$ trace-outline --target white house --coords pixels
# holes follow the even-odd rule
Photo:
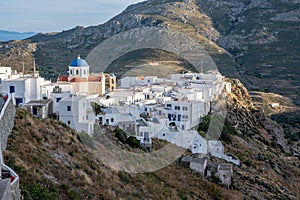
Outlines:
[[[12,72],[11,67],[4,67],[0,66],[0,85],[2,81],[2,80],[9,79],[11,78]]]
[[[89,134],[94,134],[95,115],[92,108],[90,103],[86,96],[80,96],[70,95],[60,100],[58,105],[58,109],[59,120],[68,125],[79,132],[85,132]]]
[[[221,141],[217,140],[209,140],[208,143],[208,154],[209,152],[212,156],[217,157],[222,159],[222,158],[224,154],[224,147]]]
[[[31,112],[34,116],[43,119],[48,118],[49,116],[53,114],[53,101],[50,99],[43,99],[39,100],[33,100],[27,103],[22,105],[22,107],[26,109]]]
[[[38,100],[42,99],[42,94],[41,87],[45,85],[50,84],[51,82],[41,77],[26,77],[22,78],[12,79],[7,79],[2,81],[2,92],[11,93],[14,100],[14,104],[18,105],[21,104],[27,103],[33,100]]]
[[[199,158],[195,157],[197,158],[193,158],[191,159],[189,167],[193,170],[197,171],[198,172],[204,176],[205,174],[206,169],[208,161],[208,158],[207,157]]]
[[[202,117],[208,114],[210,104],[203,101],[176,101],[172,100],[166,102],[165,105],[164,113],[168,120],[169,126],[175,126],[180,129],[183,130],[188,130],[196,126],[200,123]]]
[[[229,187],[231,183],[232,172],[233,173],[232,169],[232,165],[230,164],[228,164],[222,163],[218,165],[217,172],[217,178],[218,176],[222,184],[227,185],[225,186]]]
[[[142,76],[140,77],[125,77],[121,79],[121,87],[124,88],[130,88],[136,86],[144,86],[149,84],[153,84],[157,82],[158,78],[157,76],[145,76],[147,77]]]

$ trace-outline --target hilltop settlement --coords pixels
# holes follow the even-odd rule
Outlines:
[[[231,185],[232,168],[231,164],[209,162],[208,156],[215,157],[237,165],[241,164],[239,159],[230,154],[225,154],[222,142],[218,138],[207,139],[196,130],[202,118],[212,112],[212,104],[224,95],[231,93],[231,84],[218,72],[213,71],[209,73],[192,73],[174,74],[167,78],[159,78],[155,76],[123,77],[117,81],[116,74],[96,73],[90,73],[88,62],[78,56],[68,65],[68,76],[59,76],[56,82],[52,82],[41,77],[34,67],[33,74],[28,74],[13,72],[10,67],[0,67],[1,121],[13,114],[8,109],[13,105],[28,110],[37,118],[55,118],[79,132],[85,133],[91,136],[95,134],[95,126],[108,127],[117,127],[125,132],[127,136],[135,137],[144,149],[151,150],[153,138],[161,139],[190,150],[191,155],[185,156],[181,159],[181,164],[186,166],[208,177],[213,176],[218,177],[223,185]],[[1,192],[13,190],[8,188],[14,188],[18,179],[18,175],[5,165],[0,150],[0,169],[2,173],[0,181]],[[5,151],[6,141],[1,140],[1,150]],[[1,137],[11,131],[12,126],[1,135]],[[95,105],[99,105],[100,109],[96,112]],[[6,195],[17,195],[6,192]]]

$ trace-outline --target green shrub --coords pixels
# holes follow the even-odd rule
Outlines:
[[[126,143],[131,147],[133,148],[137,148],[140,147],[140,141],[135,138],[136,137],[131,136],[126,139]]]
[[[126,133],[121,129],[117,128],[114,130],[115,135],[119,141],[121,141],[124,145],[126,143],[127,137]]]
[[[83,198],[82,193],[79,191],[72,190],[68,192],[68,195],[69,199],[76,200],[82,200]]]
[[[124,182],[128,184],[131,180],[130,176],[126,173],[121,171],[119,171],[118,174],[119,178]]]
[[[50,200],[57,200],[58,198],[56,192],[56,188],[54,187],[44,188],[40,186],[36,185],[29,185],[21,187],[22,194],[24,195],[24,199],[37,200],[45,199]]]

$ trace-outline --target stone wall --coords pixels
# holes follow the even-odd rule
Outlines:
[[[7,146],[7,140],[11,132],[14,125],[14,120],[16,112],[15,106],[13,104],[12,100],[10,100],[6,108],[6,110],[4,106],[4,113],[1,119],[0,120],[0,137],[1,147],[1,151],[5,151]]]
[[[9,98],[3,107],[1,111],[0,118],[0,166],[1,164],[3,169],[8,169],[15,178],[15,180],[11,183],[10,184],[10,191],[11,191],[9,195],[4,192],[6,191],[0,191],[0,196],[2,195],[6,195],[4,199],[10,199],[17,200],[21,199],[21,196],[19,186],[19,176],[11,169],[5,165],[3,160],[2,159],[2,151],[5,151],[7,146],[7,142],[8,138],[11,133],[14,126],[14,121],[16,113],[16,110],[12,100]],[[1,182],[5,181],[7,179],[3,179]]]

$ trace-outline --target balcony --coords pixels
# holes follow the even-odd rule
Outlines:
[[[18,199],[20,198],[19,181],[19,176],[9,167],[4,164],[1,164],[1,168],[0,191],[0,198],[2,195],[2,199],[5,199],[5,197],[11,197],[11,199]]]

